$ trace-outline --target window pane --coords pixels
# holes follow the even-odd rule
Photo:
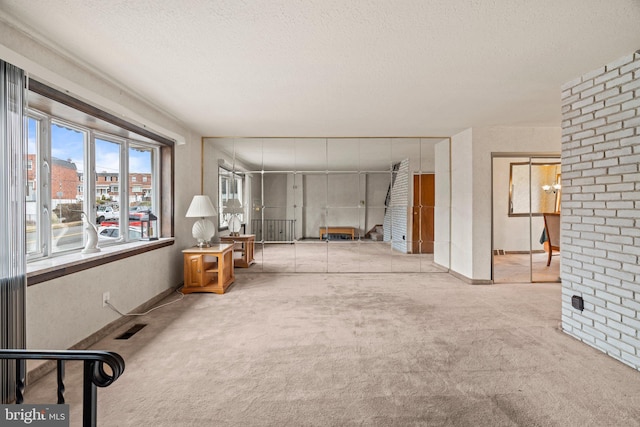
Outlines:
[[[40,252],[41,245],[40,238],[40,227],[38,191],[39,179],[39,161],[38,150],[40,137],[39,128],[40,121],[30,117],[28,118],[27,141],[27,148],[26,152],[27,158],[27,182],[25,211],[26,239],[26,248],[27,254],[32,254]]]
[[[78,186],[82,184],[84,169],[84,157],[86,133],[58,124],[51,124],[51,223],[52,253],[83,247],[83,230],[80,212],[84,210],[82,203],[82,195],[78,193]]]
[[[96,216],[97,224],[105,220],[114,221],[119,220],[120,193],[119,179],[120,173],[120,144],[102,139],[95,138],[95,168],[96,172],[95,179],[95,187],[97,211]]]
[[[157,210],[154,205],[154,190],[153,185],[154,181],[153,177],[154,171],[154,157],[157,150],[151,147],[131,143],[129,151],[129,180],[128,184],[129,196],[129,231],[128,235],[130,240],[138,240],[149,236],[141,236],[141,221],[147,219],[148,221],[148,213],[152,212],[158,217]]]

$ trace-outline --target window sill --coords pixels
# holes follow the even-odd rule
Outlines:
[[[147,252],[169,246],[174,244],[174,238],[164,238],[157,241],[149,242],[135,242],[101,248],[101,252],[90,254],[84,254],[76,253],[59,256],[31,262],[27,264],[27,286],[33,285],[112,262]]]

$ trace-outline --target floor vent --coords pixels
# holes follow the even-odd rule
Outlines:
[[[135,325],[128,329],[127,331],[120,335],[116,337],[117,338],[115,339],[126,340],[130,338],[146,326],[148,326],[145,324],[135,324]]]

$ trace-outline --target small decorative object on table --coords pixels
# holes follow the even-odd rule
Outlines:
[[[84,212],[81,212],[82,219],[84,224],[84,228],[86,232],[87,237],[85,247],[81,252],[82,254],[95,253],[100,252],[100,248],[97,247],[98,241],[98,234],[97,227],[88,220],[88,218]]]

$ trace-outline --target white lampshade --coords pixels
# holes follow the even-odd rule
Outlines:
[[[244,208],[241,203],[237,198],[234,198],[230,199],[224,204],[223,211],[224,214],[243,214],[244,212]]]
[[[212,203],[208,195],[195,195],[190,205],[186,214],[186,217],[202,217],[200,218],[215,216],[217,212]]]

